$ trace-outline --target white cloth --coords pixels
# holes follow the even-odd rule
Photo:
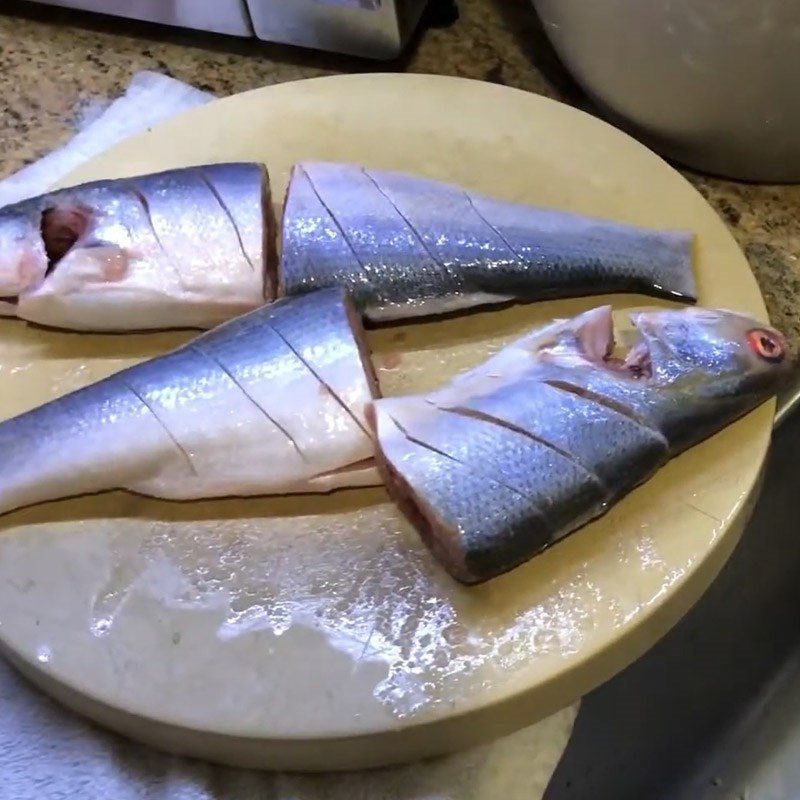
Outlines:
[[[421,764],[361,773],[318,775],[261,774],[227,769],[209,781],[211,766],[150,752],[139,745],[128,744],[124,759],[109,758],[110,738],[81,724],[74,718],[9,687],[10,675],[0,669],[0,692],[4,717],[13,724],[0,727],[0,773],[3,785],[10,779],[16,799],[75,796],[87,800],[170,797],[188,800],[386,800],[540,800],[569,740],[579,704],[572,705],[535,725],[493,743],[458,754]],[[156,72],[136,73],[124,95],[87,119],[84,114],[83,126],[70,142],[0,182],[0,206],[40,194],[83,162],[130,135],[147,128],[180,111],[211,101],[213,96]],[[43,785],[39,773],[43,768],[50,776]]]
[[[304,775],[259,772],[222,767],[153,751],[143,745],[126,741],[90,725],[52,703],[0,662],[0,799],[5,800],[172,800],[541,800],[570,735],[578,705],[568,708],[537,724],[491,744],[456,755],[416,765],[359,773]]]

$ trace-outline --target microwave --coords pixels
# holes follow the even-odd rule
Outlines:
[[[235,36],[252,38],[377,59],[390,59],[400,55],[419,21],[428,0],[28,0],[33,2],[67,7],[110,15]]]

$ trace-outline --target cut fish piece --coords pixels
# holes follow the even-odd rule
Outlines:
[[[5,456],[0,467],[0,512],[52,499],[118,488],[169,499],[329,491],[338,487],[380,484],[373,462],[373,443],[365,428],[364,408],[378,391],[356,317],[342,289],[329,289],[265,306],[202,335],[176,351],[138,365],[0,424],[0,447]]]
[[[523,501],[511,488],[476,474],[465,465],[407,436],[380,404],[373,406],[372,421],[380,444],[386,484],[402,510],[408,515],[433,553],[457,579],[465,583],[475,583],[477,575],[497,574],[529,558],[550,542],[550,532],[536,505]]]
[[[615,355],[610,307],[601,307],[569,320],[557,321],[530,333],[441,389],[425,395],[377,400],[368,407],[368,417],[377,439],[379,461],[389,489],[447,570],[466,584],[484,581],[515,567],[595,517],[651,475],[671,457],[720,429],[774,394],[790,372],[785,341],[777,331],[734,312],[695,309],[643,312],[632,317],[639,336],[624,359]]]
[[[0,209],[0,298],[15,299],[3,309],[25,320],[49,326],[79,330],[106,331],[174,328],[208,328],[255,308],[274,297],[275,231],[267,171],[260,163],[231,163],[199,166],[124,179],[93,182],[53,192]]]
[[[349,289],[359,310],[374,321],[443,313],[489,303],[628,291],[694,301],[696,292],[692,270],[692,234],[687,231],[660,231],[497,200],[454,186],[412,176],[346,164],[307,162],[294,166],[284,207],[279,293],[289,295],[337,284]]]
[[[407,438],[431,448],[464,466],[469,470],[509,489],[531,505],[544,520],[551,537],[557,536],[563,527],[610,499],[610,491],[600,478],[573,458],[570,452],[560,450],[521,428],[511,426],[495,418],[476,415],[465,409],[445,409],[435,406],[435,414],[430,404],[414,398],[387,398],[382,406]],[[536,464],[537,468],[531,471],[530,464]]]

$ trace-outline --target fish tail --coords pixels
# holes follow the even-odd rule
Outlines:
[[[646,293],[656,293],[668,299],[674,299],[693,303],[697,301],[697,288],[693,270],[693,261],[694,233],[688,230],[654,231],[652,244],[651,257],[644,259],[640,265],[642,288]]]
[[[0,423],[0,514],[39,503],[120,488],[147,471],[150,464],[164,462],[172,452],[169,441],[143,411],[137,400],[115,375],[77,390],[15,417]],[[108,418],[118,418],[112,426]]]
[[[0,449],[4,455],[0,473],[0,515],[13,510],[71,495],[93,492],[105,487],[100,471],[86,467],[81,456],[82,442],[56,414],[56,404],[49,404],[2,423],[0,427]]]

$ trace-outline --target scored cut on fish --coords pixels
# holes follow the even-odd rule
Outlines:
[[[275,241],[276,234],[267,169],[258,163],[222,163],[172,170],[122,179],[97,181],[48,193],[0,209],[0,313],[47,326],[79,330],[109,331],[178,328],[208,328],[253,309],[274,297]]]
[[[374,448],[365,418],[365,406],[378,392],[359,319],[342,289],[335,288],[277,301],[222,325],[170,353],[141,363],[0,424],[0,513],[49,500],[113,489],[127,489],[156,497],[179,500],[200,498],[330,491],[339,487],[381,484],[373,462]]]
[[[368,417],[376,435],[379,461],[389,490],[446,569],[463,583],[479,583],[512,569],[608,509],[672,457],[714,433],[773,395],[790,372],[785,340],[779,332],[739,313],[698,308],[648,311],[631,315],[638,339],[624,355],[616,355],[611,308],[605,305],[570,320],[559,320],[529,333],[439,390],[424,395],[380,399],[369,406]]]
[[[331,285],[347,286],[359,311],[376,321],[451,312],[470,307],[513,300],[533,300],[615,292],[637,292],[693,302],[697,296],[692,268],[692,233],[688,231],[655,230],[491,198],[456,186],[396,172],[369,169],[358,165],[303,161],[293,167],[283,211],[279,294],[291,295]]]

